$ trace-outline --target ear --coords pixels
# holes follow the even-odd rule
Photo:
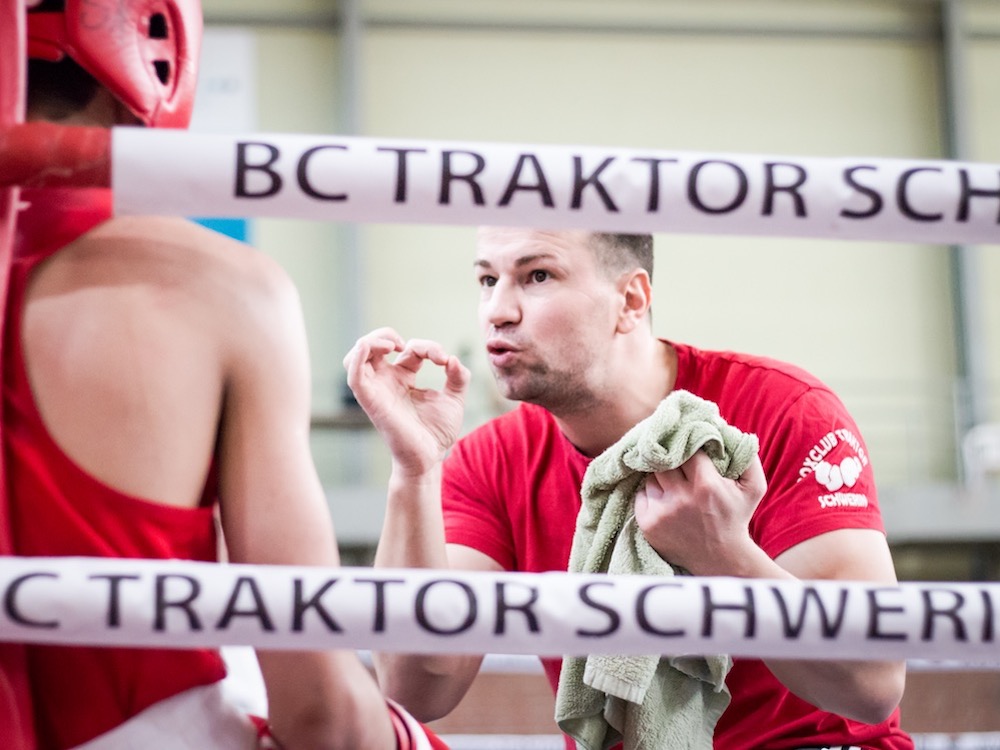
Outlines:
[[[622,276],[619,282],[619,289],[622,296],[622,306],[619,312],[617,328],[618,333],[629,333],[637,328],[639,324],[647,318],[651,302],[651,283],[648,273],[642,269],[635,269]]]

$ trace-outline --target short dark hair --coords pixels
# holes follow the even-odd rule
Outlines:
[[[604,233],[594,232],[591,238],[591,245],[600,264],[609,274],[616,275],[637,267],[645,270],[652,281],[653,269],[653,239],[652,234]]]
[[[27,109],[36,116],[55,121],[65,118],[85,108],[94,97],[101,86],[89,73],[67,56],[57,62],[32,59],[28,61],[27,80]]]

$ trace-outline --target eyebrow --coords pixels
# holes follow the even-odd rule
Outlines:
[[[540,260],[554,260],[555,256],[550,253],[538,253],[519,257],[514,263],[515,267],[519,268],[531,264]],[[484,259],[476,259],[474,262],[474,267],[478,267],[492,269],[493,267],[491,263]]]

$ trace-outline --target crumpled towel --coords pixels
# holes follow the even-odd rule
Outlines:
[[[650,473],[679,467],[700,449],[706,452],[722,475],[735,480],[746,470],[759,448],[758,438],[729,425],[720,417],[717,405],[680,389],[667,396],[652,415],[638,424],[591,463],[583,479],[582,500],[571,551],[569,571],[576,572],[670,576],[686,572],[665,562],[645,539],[634,518],[634,497]],[[733,663],[728,655],[675,657],[596,655],[564,658],[556,700],[556,720],[562,730],[574,738],[583,750],[605,750],[623,739],[626,750],[712,750],[715,725],[731,700],[724,679]]]

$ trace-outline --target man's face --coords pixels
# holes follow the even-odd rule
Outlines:
[[[614,334],[621,301],[614,282],[599,269],[595,255],[589,246],[589,235],[582,231],[553,232],[520,229],[488,228],[479,231],[475,273],[480,286],[479,320],[485,339],[488,358],[502,394],[507,398],[539,404],[555,412],[580,409],[592,402],[603,381],[608,344]]]

